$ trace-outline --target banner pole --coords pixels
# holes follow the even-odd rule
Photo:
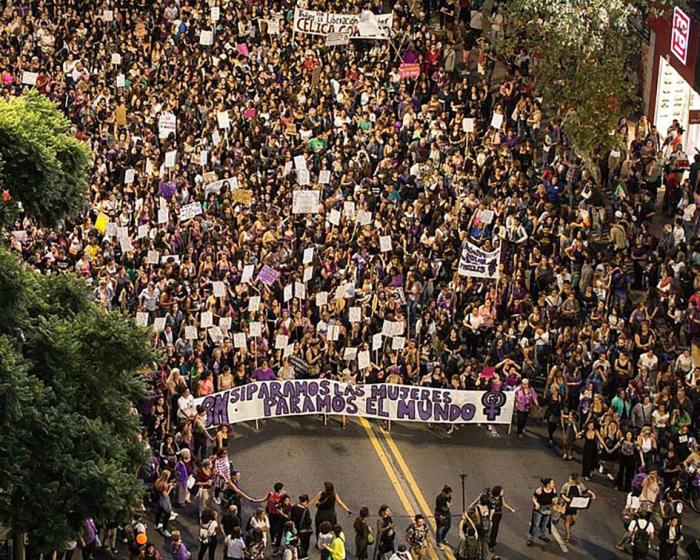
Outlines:
[[[255,419],[255,431],[258,432],[259,432],[259,420],[257,419]]]

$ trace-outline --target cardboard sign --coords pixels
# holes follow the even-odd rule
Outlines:
[[[252,205],[253,201],[253,191],[246,189],[235,189],[233,192],[233,199],[234,203],[239,203],[248,206]]]

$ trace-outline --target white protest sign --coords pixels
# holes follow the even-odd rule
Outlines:
[[[307,169],[306,161],[304,156],[302,155],[298,155],[293,158],[294,165],[295,169],[299,170],[302,169]]]
[[[125,172],[124,183],[127,184],[131,184],[134,182],[135,176],[135,170],[133,169],[127,169]]]
[[[172,150],[167,152],[166,151],[164,166],[167,168],[171,168],[175,166],[175,164],[177,152],[176,150]]]
[[[349,307],[349,321],[352,323],[357,323],[361,322],[361,307],[355,307],[357,306],[353,307]]]
[[[257,312],[259,309],[261,300],[260,296],[251,296],[249,299],[248,307],[248,311],[251,312]]]
[[[309,247],[305,249],[304,250],[303,255],[303,259],[302,264],[308,264],[312,262],[313,262],[314,253],[314,249],[313,247]]]
[[[293,284],[289,284],[284,287],[283,294],[283,302],[287,302],[293,298]]]
[[[251,337],[261,337],[262,335],[262,327],[260,322],[251,322],[249,326],[249,333]]]
[[[185,327],[185,338],[188,340],[196,340],[198,335],[196,326],[188,325],[186,326]]]
[[[305,285],[301,282],[294,282],[294,297],[300,299],[305,299],[306,295],[306,289]]]
[[[316,190],[301,190],[293,192],[292,214],[317,214],[318,212],[320,193]]]
[[[326,336],[327,341],[336,341],[339,339],[340,331],[339,326],[335,325],[328,325]]]
[[[403,337],[394,337],[392,340],[392,350],[399,350],[404,348],[405,346],[405,338]]]
[[[237,348],[241,349],[242,348],[246,348],[246,338],[245,333],[241,332],[242,333],[234,333],[233,338],[234,347]]]
[[[308,169],[297,169],[296,172],[297,177],[297,181],[300,186],[306,186],[310,185],[310,174]]]
[[[383,252],[388,252],[392,250],[392,241],[390,236],[381,236],[379,240],[380,242],[380,251]]]
[[[147,236],[149,232],[149,227],[147,224],[143,224],[138,226],[137,237],[137,239],[141,239]]]
[[[350,35],[348,33],[338,32],[340,33],[333,32],[326,35],[325,44],[326,47],[335,46],[341,46],[349,44],[350,39]]]
[[[212,312],[206,311],[200,313],[200,327],[205,328],[207,328],[213,325],[213,316]]]
[[[191,203],[184,206],[180,209],[179,218],[180,222],[186,221],[195,217],[198,215],[202,214],[202,208],[201,203],[197,201],[198,202]]]
[[[288,343],[288,336],[283,334],[277,334],[275,340],[275,348],[279,349],[283,349],[287,347]]]
[[[119,74],[117,75],[116,80],[116,87],[121,88],[125,87],[126,83],[125,82],[125,78],[124,74]]]
[[[214,37],[213,35],[213,31],[209,30],[201,30],[199,38],[199,44],[203,46],[212,46]]]
[[[328,294],[327,290],[322,292],[317,292],[315,300],[317,307],[321,307],[327,304]]]
[[[382,333],[377,333],[372,336],[372,351],[376,351],[380,349],[382,346]]]
[[[177,122],[177,117],[172,113],[168,112],[164,112],[160,114],[158,121],[159,139],[164,139],[168,137],[171,133],[176,134]]]
[[[216,297],[224,297],[225,293],[225,287],[224,282],[220,281],[216,281],[212,283],[213,287],[213,295]]]
[[[145,311],[138,311],[136,314],[136,319],[135,319],[137,326],[144,327],[146,327],[148,323],[149,313]]]
[[[332,225],[338,226],[340,222],[341,216],[340,212],[336,209],[332,209],[329,215],[328,220]]]
[[[220,318],[219,319],[219,327],[223,332],[227,332],[230,331],[232,323],[232,318],[230,317],[222,317]]]
[[[35,72],[23,71],[22,76],[22,84],[33,86],[35,85],[38,78],[38,73]]]
[[[111,22],[115,19],[114,18],[113,10],[105,9],[103,11],[102,18],[104,22]]]
[[[160,208],[158,211],[158,224],[164,224],[168,222],[169,220],[169,212],[168,208]]]
[[[160,317],[155,319],[154,324],[154,329],[156,333],[159,333],[164,331],[165,329],[165,325],[166,321],[165,317]]]
[[[255,265],[251,264],[249,264],[244,266],[241,279],[241,283],[249,283],[252,278],[254,273]]]
[[[322,184],[329,184],[330,182],[331,174],[330,170],[321,170],[319,173],[319,183]]]
[[[303,282],[309,282],[313,277],[313,267],[311,266],[305,268],[303,274]]]
[[[475,128],[475,118],[469,118],[465,117],[462,122],[463,131],[467,133],[469,133],[474,132]]]
[[[158,264],[160,256],[159,252],[155,250],[148,250],[147,255],[145,261],[146,264]]]
[[[213,22],[215,22],[219,21],[220,17],[220,7],[216,6],[212,6],[210,9],[210,17]]]
[[[222,129],[226,129],[230,128],[230,122],[229,118],[228,111],[222,111],[217,113],[217,117],[218,127]]]
[[[372,213],[368,211],[358,210],[356,214],[356,220],[359,225],[364,226],[370,225],[372,220]]]
[[[358,362],[358,369],[362,370],[367,369],[370,365],[370,353],[366,349],[362,351],[358,352],[357,356]]]
[[[223,340],[223,334],[219,326],[213,326],[208,329],[208,333],[213,343],[217,344]]]
[[[494,113],[491,120],[490,126],[497,130],[499,130],[501,127],[503,123],[504,119],[504,115],[499,113]]]
[[[348,361],[352,361],[356,359],[357,353],[357,348],[355,347],[346,347],[344,351],[344,357],[343,355],[344,360]]]

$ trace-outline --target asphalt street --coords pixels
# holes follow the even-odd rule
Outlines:
[[[571,558],[595,558],[599,560],[627,557],[613,547],[622,534],[621,514],[625,496],[614,489],[607,479],[597,473],[589,485],[598,496],[590,508],[579,515],[571,542],[565,544],[558,535],[549,543],[538,541],[531,547],[526,547],[526,535],[530,518],[530,498],[541,477],[553,477],[559,488],[570,472],[580,471],[580,462],[564,461],[543,445],[537,429],[522,439],[507,434],[507,427],[498,427],[492,432],[482,426],[468,425],[448,436],[443,427],[434,428],[411,423],[393,424],[388,432],[380,422],[352,419],[344,430],[332,417],[326,426],[316,417],[262,421],[257,432],[252,424],[235,425],[229,452],[234,464],[242,473],[242,487],[251,497],[262,498],[276,481],[281,481],[294,498],[303,493],[314,494],[327,479],[334,483],[339,494],[354,512],[366,505],[374,516],[382,504],[388,504],[393,511],[400,542],[412,517],[419,512],[431,517],[435,498],[445,483],[453,487],[453,513],[458,514],[462,509],[461,473],[466,474],[466,503],[470,503],[484,488],[499,485],[504,487],[507,500],[517,513],[505,513],[495,553],[505,560]],[[181,529],[185,540],[196,554],[196,513],[193,507],[180,513],[171,528]],[[346,532],[349,559],[353,551],[352,517],[339,510],[339,519]],[[700,519],[689,509],[684,518],[687,534],[700,535]],[[455,560],[452,552],[431,547],[429,560]],[[167,553],[160,535],[151,530],[149,534],[161,551]],[[447,542],[457,545],[456,517]],[[244,519],[252,513],[254,505],[244,503]]]

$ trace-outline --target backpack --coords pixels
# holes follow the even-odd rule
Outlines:
[[[649,549],[649,537],[647,530],[649,525],[649,521],[645,520],[645,524],[643,528],[639,525],[641,520],[637,520],[637,526],[633,534],[632,539],[632,543],[633,549],[636,553],[640,553],[644,554],[648,553]]]

